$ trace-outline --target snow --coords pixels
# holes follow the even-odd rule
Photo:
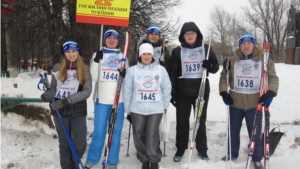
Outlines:
[[[60,168],[59,159],[58,139],[53,136],[57,135],[55,130],[40,122],[27,120],[20,116],[14,113],[9,113],[5,115],[1,112],[1,168],[18,169],[53,169]],[[274,127],[279,127],[281,131],[285,133],[280,142],[275,152],[270,159],[270,168],[274,169],[281,168],[298,169],[300,164],[300,114],[298,109],[300,104],[298,97],[300,90],[300,79],[297,73],[300,72],[300,65],[275,64],[280,81],[278,96],[273,101],[270,108],[271,116],[270,130]],[[226,168],[226,163],[220,160],[225,154],[226,150],[226,120],[226,107],[218,93],[218,88],[220,72],[209,76],[211,87],[211,92],[208,110],[207,124],[208,154],[211,160],[207,162],[200,160],[196,152],[193,152],[190,169],[215,169]],[[1,97],[16,97],[39,98],[42,92],[37,89],[37,85],[39,78],[37,73],[22,73],[16,78],[1,78]],[[186,151],[181,162],[177,163],[173,162],[173,157],[176,151],[175,142],[175,117],[175,108],[170,104],[168,111],[168,117],[171,123],[170,141],[166,143],[166,152],[167,156],[162,158],[160,165],[160,169],[174,169],[187,168],[189,150]],[[136,153],[133,142],[131,133],[129,151],[129,157],[126,157],[128,141],[129,123],[125,118],[122,135],[119,169],[137,169],[141,168],[141,164],[136,157]],[[233,169],[245,168],[247,152],[248,137],[244,123],[241,132],[241,140],[240,155],[238,159],[230,164]],[[93,132],[93,104],[92,93],[88,101],[88,132],[87,139],[89,144],[91,140],[90,134]],[[27,103],[44,107],[48,108],[48,103]],[[100,161],[93,169],[101,169],[102,158]],[[82,159],[83,164],[85,163],[88,147]],[[13,88],[13,83],[18,83],[18,88]],[[164,144],[162,141],[161,146],[162,151],[164,151]],[[190,121],[194,121],[192,115]]]

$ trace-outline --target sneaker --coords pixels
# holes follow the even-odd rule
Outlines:
[[[257,169],[263,169],[263,166],[261,162],[253,162],[254,164],[254,168]]]
[[[108,164],[108,169],[117,169],[117,164]]]
[[[151,163],[151,169],[159,169],[158,163]]]
[[[149,162],[144,162],[142,165],[142,169],[150,169]]]
[[[209,161],[210,160],[206,152],[205,154],[204,152],[202,153],[198,152],[198,157],[199,155],[201,160]]]
[[[232,161],[237,159],[237,157],[232,156],[231,159]],[[225,156],[221,159],[224,161],[226,161],[226,156]],[[230,155],[228,155],[227,158],[228,162],[230,159]]]
[[[86,168],[84,169],[90,169],[95,165],[91,163],[86,162],[88,163],[85,163],[84,167]]]
[[[175,163],[176,162],[180,162],[185,151],[185,149],[178,149],[173,159]]]

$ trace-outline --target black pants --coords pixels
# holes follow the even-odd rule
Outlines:
[[[183,95],[177,95],[176,118],[177,122],[176,129],[176,145],[177,149],[186,149],[188,148],[189,138],[189,125],[190,127],[189,121],[191,109],[191,106],[195,107],[195,102],[197,98]],[[207,108],[208,103],[209,99],[209,94],[205,94],[204,97],[204,103],[201,117],[200,118],[200,122],[199,129],[198,127],[195,143],[196,141],[196,148],[201,154],[201,152],[205,152],[206,153],[208,149],[207,146],[206,126]]]
[[[87,132],[86,116],[81,117],[67,118],[62,118],[68,132],[71,138],[77,152],[80,158],[82,157],[86,148],[87,144],[86,138]],[[59,148],[60,160],[61,168],[64,169],[76,169],[76,165],[73,158],[72,153],[70,148],[65,134],[60,121],[58,117],[57,116],[53,116],[54,121],[56,130],[58,134]]]
[[[159,132],[159,127],[162,117],[163,113],[148,115],[143,115],[135,113],[131,113],[133,132],[133,136],[134,144],[136,148],[137,152],[137,158],[141,161],[139,162],[143,163],[148,161],[152,163],[157,163],[161,161],[162,153],[159,146],[160,141],[158,140],[160,139]]]

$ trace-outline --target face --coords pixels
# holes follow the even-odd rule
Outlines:
[[[141,62],[146,65],[150,64],[152,60],[153,57],[151,53],[144,53],[140,56],[141,58]]]
[[[241,44],[240,47],[242,53],[244,54],[248,54],[252,53],[254,48],[254,44],[250,42],[245,42]]]
[[[152,34],[151,32],[148,36],[149,41],[152,43],[156,43],[159,39],[159,35],[157,33],[153,32]]]
[[[78,57],[79,54],[78,51],[74,50],[69,50],[65,52],[65,55],[67,59],[68,60],[72,62],[76,61]]]
[[[105,43],[107,48],[111,49],[115,49],[117,47],[118,43],[118,39],[114,36],[110,36],[106,38]]]
[[[189,31],[190,32],[186,32],[184,35],[184,38],[187,43],[191,45],[192,45],[196,42],[197,34],[195,32]]]

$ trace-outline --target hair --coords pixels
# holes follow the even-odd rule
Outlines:
[[[76,73],[78,81],[79,81],[80,85],[82,85],[88,80],[88,76],[87,74],[85,65],[81,56],[79,53],[77,59],[76,63],[77,73]],[[67,58],[65,56],[62,58],[62,62],[61,65],[59,69],[59,79],[61,82],[65,82],[66,81],[68,76],[67,73]]]

